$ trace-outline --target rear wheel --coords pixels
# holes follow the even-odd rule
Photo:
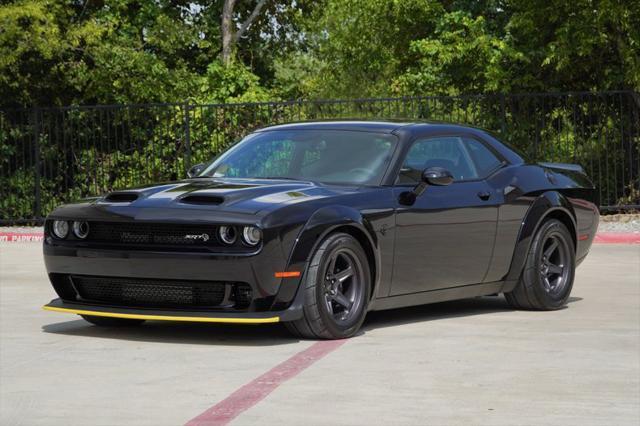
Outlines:
[[[120,327],[133,326],[141,324],[146,320],[138,319],[120,318],[97,316],[81,315],[82,318],[92,324],[103,327]]]
[[[347,233],[335,233],[326,238],[314,253],[300,290],[305,292],[304,297],[303,318],[285,324],[292,333],[299,337],[315,339],[319,338],[330,339],[338,339],[352,336],[358,331],[366,315],[370,292],[370,272],[367,257],[357,240]]]
[[[525,267],[516,288],[505,296],[510,305],[517,308],[540,310],[552,310],[562,308],[569,297],[573,284],[575,272],[575,249],[573,239],[565,225],[556,219],[552,219],[543,223],[535,236],[526,260]]]

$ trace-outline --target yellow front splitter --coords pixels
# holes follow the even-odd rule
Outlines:
[[[151,320],[177,321],[194,322],[229,323],[254,324],[273,323],[281,321],[279,317],[251,318],[212,317],[184,316],[153,315],[98,311],[77,309],[73,308],[65,308],[46,305],[42,307],[44,310],[82,315],[130,319]]]

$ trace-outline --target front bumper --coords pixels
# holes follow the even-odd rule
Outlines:
[[[132,319],[175,321],[224,323],[255,324],[273,323],[283,321],[292,321],[302,317],[302,310],[301,303],[295,303],[285,310],[281,311],[255,312],[244,312],[240,313],[230,312],[177,311],[171,310],[140,309],[121,307],[99,306],[81,303],[68,302],[58,298],[45,305],[43,309],[50,311],[82,315]]]
[[[273,272],[286,270],[286,259],[280,247],[273,244],[263,248],[260,253],[248,256],[194,252],[166,252],[118,248],[82,247],[63,246],[44,240],[44,260],[50,279],[60,298],[45,306],[45,309],[67,312],[88,311],[93,313],[79,312],[83,315],[119,316],[126,315],[144,315],[158,319],[185,321],[229,322],[273,322],[291,317],[292,304],[299,288],[300,278],[276,278]],[[251,287],[253,298],[248,308],[237,309],[221,307],[209,310],[200,307],[178,306],[130,305],[126,303],[105,303],[88,300],[60,291],[55,278],[74,275],[107,278],[192,281],[197,283],[224,282],[230,281],[243,283]]]

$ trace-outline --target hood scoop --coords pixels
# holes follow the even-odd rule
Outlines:
[[[105,197],[105,201],[112,202],[132,202],[138,199],[139,194],[130,192],[114,192],[109,194]]]
[[[224,198],[220,196],[216,195],[198,194],[194,194],[188,195],[180,199],[181,203],[191,204],[206,205],[218,205],[224,203]]]

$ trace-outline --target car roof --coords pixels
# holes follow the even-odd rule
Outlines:
[[[467,129],[480,130],[476,128],[448,123],[429,121],[424,121],[384,120],[329,120],[325,121],[312,121],[296,122],[271,126],[256,130],[259,132],[281,130],[335,130],[358,131],[368,131],[384,133],[392,133],[400,129],[408,131],[429,128],[435,131],[440,130]]]
[[[271,126],[256,130],[256,132],[266,132],[280,130],[337,130],[371,132],[394,134],[400,136],[401,140],[408,141],[412,135],[430,133],[434,135],[461,132],[468,134],[474,134],[489,143],[505,157],[511,164],[521,164],[526,160],[511,148],[501,142],[485,130],[477,127],[442,122],[414,120],[352,120],[345,119],[341,120],[313,121],[296,122]]]

